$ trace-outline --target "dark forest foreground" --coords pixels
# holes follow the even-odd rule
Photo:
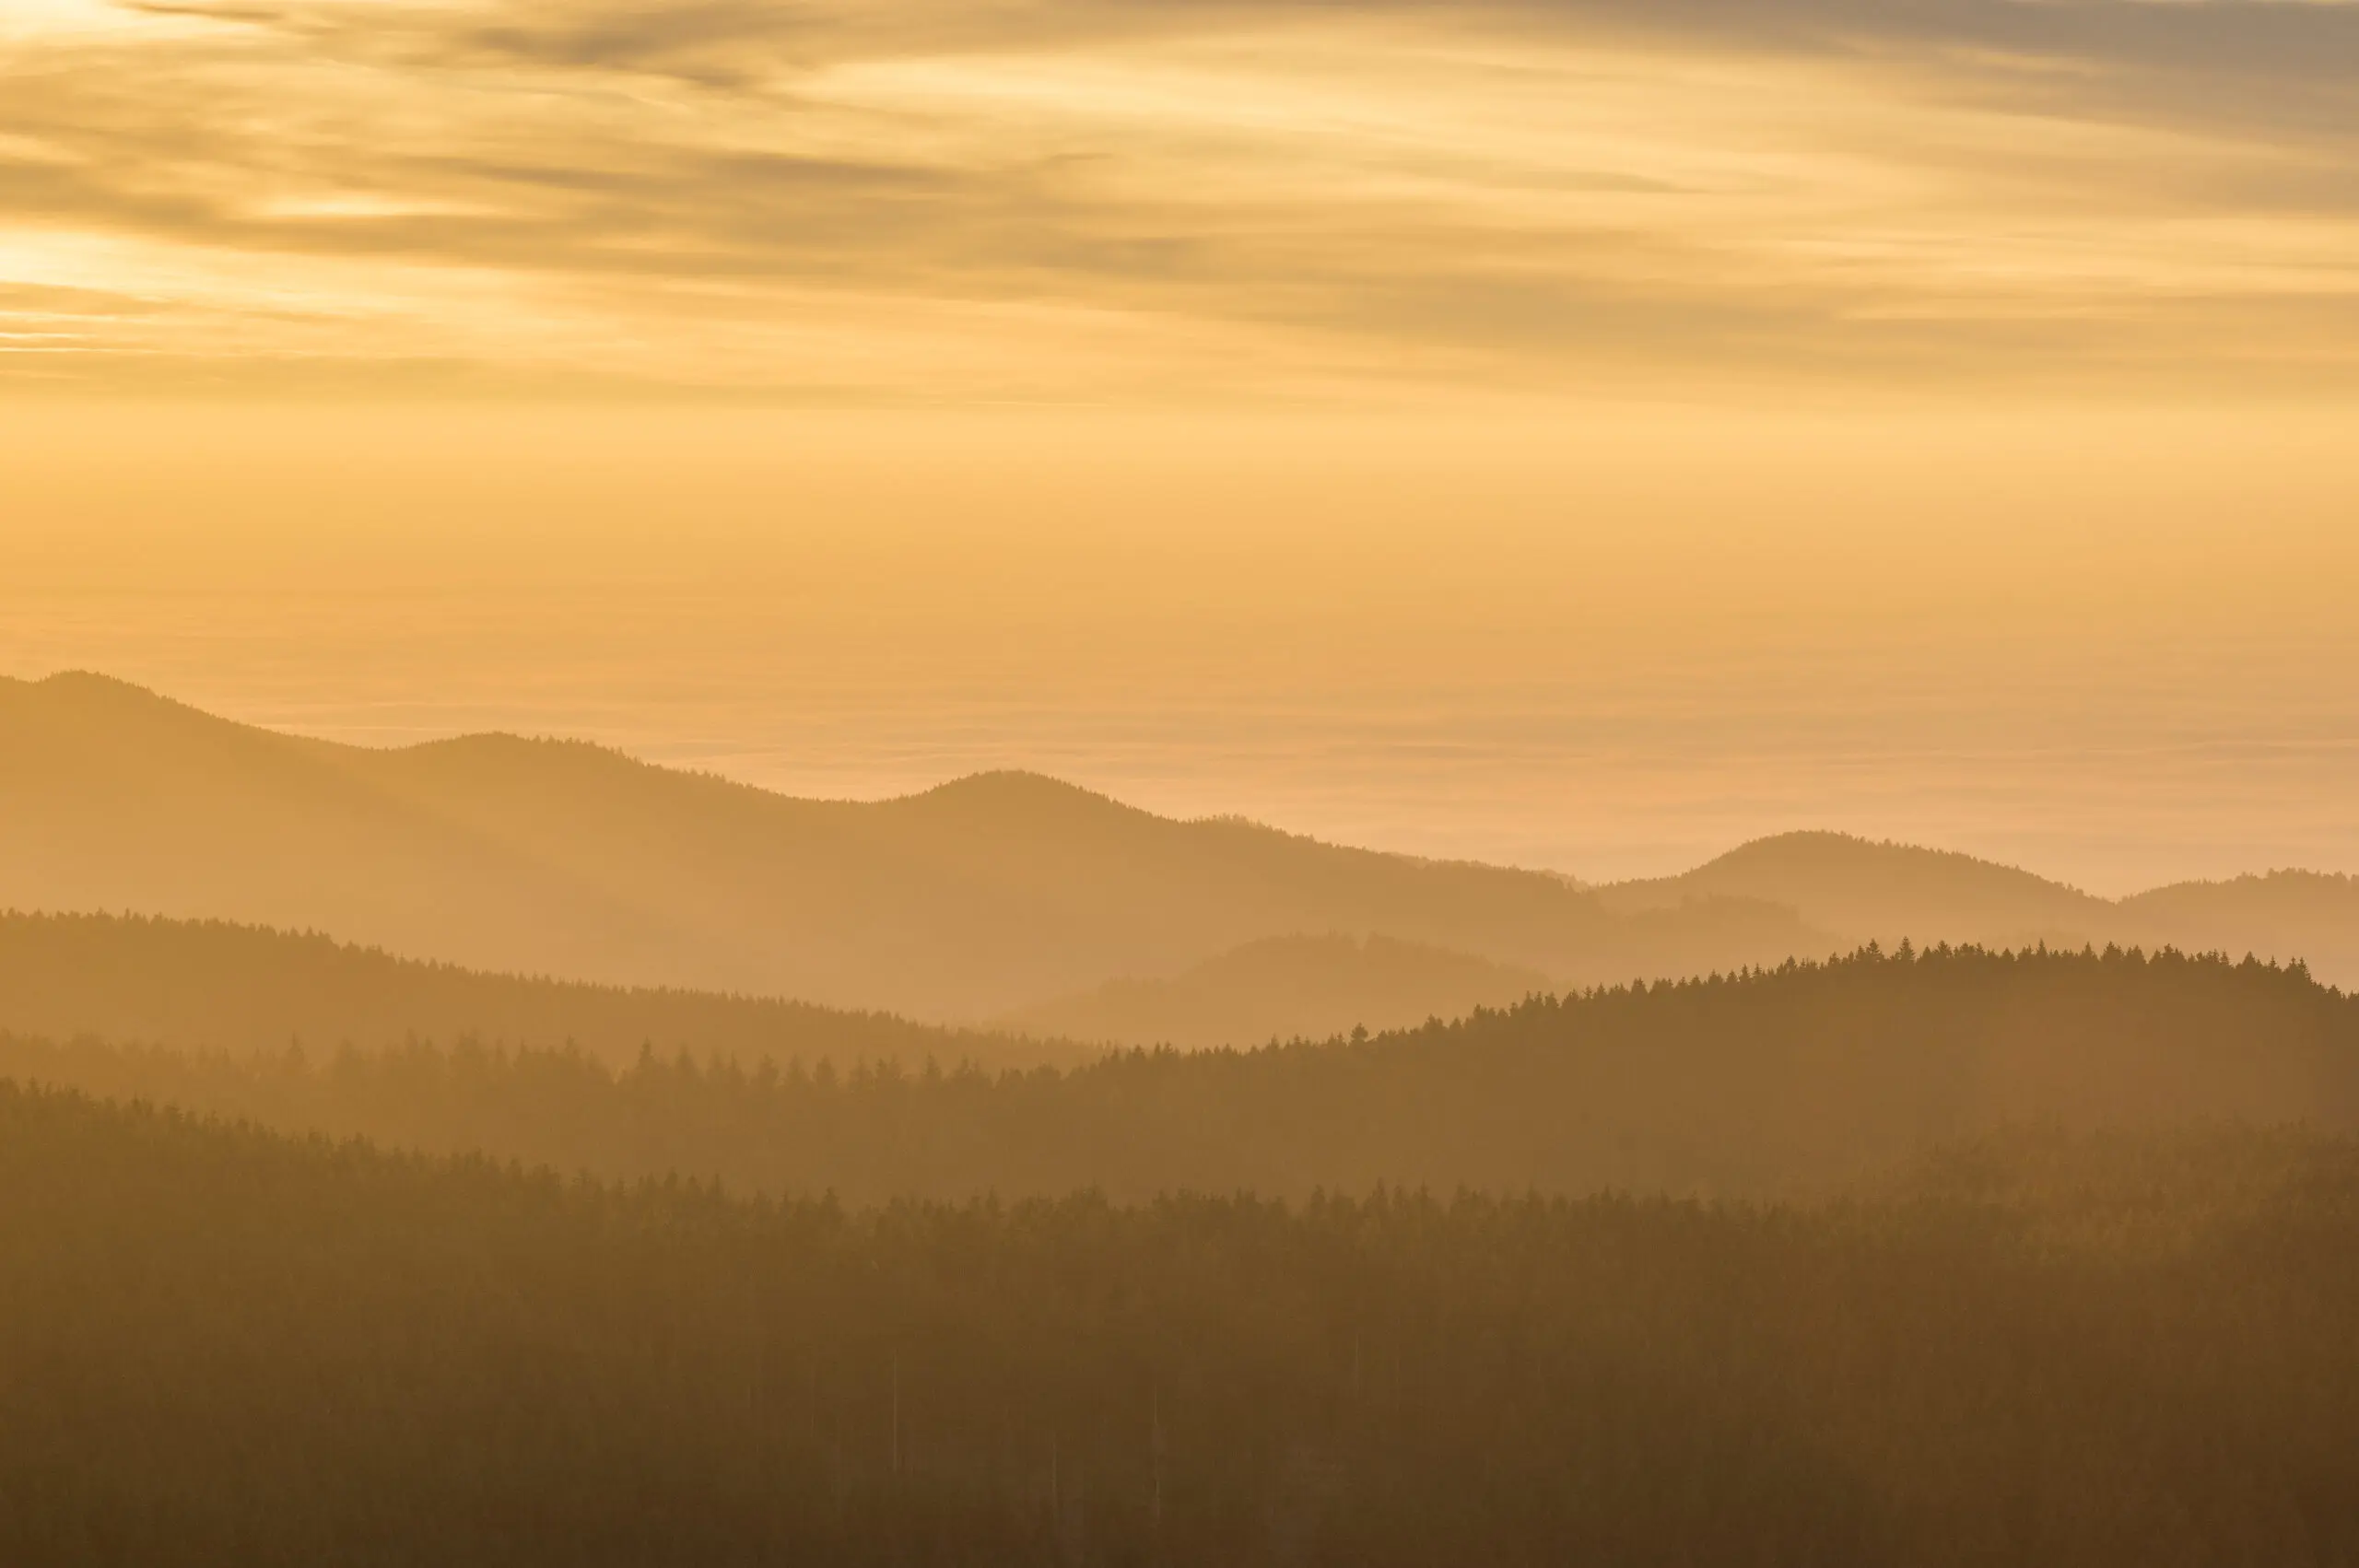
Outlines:
[[[619,1190],[490,1165],[396,1157],[0,1085],[0,1561],[25,1563],[2330,1563],[2359,1558],[2359,1149],[2306,1133],[2015,1134],[1920,1162],[1868,1198],[1803,1210],[1634,1199],[1222,1199],[841,1209],[742,1201],[681,1185]]]

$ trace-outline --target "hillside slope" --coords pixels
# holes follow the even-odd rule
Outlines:
[[[1287,1197],[1374,1188],[1575,1193],[1607,1190],[1760,1196],[1823,1192],[1891,1167],[1929,1146],[2021,1125],[2146,1132],[2229,1122],[2359,1130],[2359,1004],[2289,969],[2204,959],[1952,950],[1908,957],[1867,955],[1757,975],[1547,999],[1366,1040],[1235,1051],[1124,1053],[1063,1072],[749,1071],[653,1058],[616,1075],[578,1056],[407,1050],[325,1060],[252,1059],[0,1036],[0,1074],[439,1153],[483,1149],[500,1158],[626,1178],[681,1174],[722,1179],[733,1189],[850,1199],[1052,1195],[1087,1187],[1126,1200],[1186,1190]]]
[[[2039,942],[2075,947],[2107,939],[2119,914],[2110,902],[2019,870],[1953,852],[1871,841],[1829,832],[1797,832],[1749,842],[1684,874],[1615,884],[1599,891],[1608,907],[1625,910],[1661,908],[1698,897],[1735,895],[1794,907],[1807,921],[1848,943],[1945,941],[2012,947]]]
[[[103,677],[65,674],[37,683],[0,681],[0,907],[131,911],[328,931],[344,940],[487,969],[783,996],[930,1018],[986,1017],[1127,976],[1168,974],[1248,942],[1309,931],[1376,932],[1527,966],[1576,985],[1772,960],[1824,945],[1782,908],[1729,900],[1623,918],[1555,876],[1344,849],[1237,821],[1174,822],[1033,775],[982,775],[906,799],[873,803],[804,801],[643,764],[590,745],[482,736],[390,752],[330,744],[235,725]]]
[[[483,973],[341,944],[327,937],[231,925],[135,917],[0,914],[0,1031],[66,1040],[82,1036],[194,1051],[277,1055],[295,1046],[319,1057],[346,1048],[375,1052],[417,1042],[551,1050],[571,1047],[607,1065],[628,1065],[644,1050],[743,1060],[926,1063],[973,1063],[994,1069],[1079,1062],[1098,1051],[1036,1032],[1038,1038],[913,1024],[887,1014],[842,1012],[795,1001],[674,990],[626,989]]]
[[[2329,983],[2359,987],[2359,878],[2283,871],[2224,882],[2179,883],[2118,900],[2102,898],[2018,869],[1964,855],[1825,832],[1800,832],[1753,841],[1679,876],[1613,884],[1597,890],[1605,907],[1625,914],[1672,908],[1696,898],[1746,898],[1787,907],[1812,929],[1831,933],[1844,944],[1951,942],[2005,947],[2130,944],[2303,962]]]
[[[2201,951],[2216,950],[2284,959],[2301,958],[2322,978],[2348,989],[2359,989],[2359,878],[2294,871],[2282,871],[2224,881],[2173,884],[2123,900],[2121,908],[2132,939]]]
[[[1002,1019],[1008,1026],[1048,1036],[1138,1046],[1169,1045],[1187,1049],[1257,1045],[1272,1039],[1326,1039],[1360,1027],[1380,1031],[1508,1004],[1550,987],[1543,974],[1419,943],[1379,936],[1327,935],[1273,938],[1244,945],[1166,979],[1122,979]]]

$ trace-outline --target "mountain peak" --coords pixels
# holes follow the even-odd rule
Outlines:
[[[963,814],[973,813],[1028,816],[1086,813],[1144,815],[1150,814],[1086,788],[1035,771],[1000,768],[967,775],[909,796],[884,802],[892,807]]]
[[[1683,875],[1602,890],[1609,907],[1666,907],[1699,895],[1757,899],[1792,909],[1812,927],[1847,942],[1943,939],[2011,945],[2043,940],[2074,944],[2110,928],[2115,910],[2107,901],[2030,872],[1957,851],[1922,848],[1822,830],[1785,833],[1748,842]]]
[[[0,678],[0,696],[14,713],[45,733],[116,738],[205,735],[238,732],[243,726],[116,676],[83,670],[65,670],[30,681]]]
[[[1821,829],[1793,831],[1752,840],[1722,854],[1687,875],[1697,880],[1718,880],[1765,872],[1789,873],[1806,872],[1826,875],[1899,882],[1936,876],[1951,882],[2007,887],[2053,897],[2096,902],[2094,896],[2027,871],[1962,851],[1924,847]]]
[[[83,703],[144,704],[161,708],[182,708],[186,707],[148,688],[114,676],[92,671],[73,669],[59,671],[33,681],[12,681],[7,683],[58,701]]]

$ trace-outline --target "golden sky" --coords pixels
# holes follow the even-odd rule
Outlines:
[[[879,794],[986,766],[1036,766],[1171,812],[1239,811],[1342,839],[1614,874],[1672,870],[1757,832],[1828,825],[1983,851],[2106,888],[2286,863],[2359,871],[2359,5],[2229,0],[0,0],[0,674],[103,668],[244,718],[378,742],[488,726],[575,733],[799,791]]]
[[[2138,395],[2310,395],[2348,389],[2359,367],[2358,6],[2224,0],[1511,0],[1500,5],[1299,0],[5,0],[0,61],[0,374],[34,388],[499,389],[892,402],[1341,397],[1617,390],[1681,395],[1784,384],[2098,389]]]

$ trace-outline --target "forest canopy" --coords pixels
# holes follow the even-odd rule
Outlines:
[[[1803,1209],[1605,1198],[1176,1198],[1128,1208],[1097,1198],[872,1208],[730,1199],[695,1184],[593,1185],[467,1160],[406,1158],[0,1083],[0,1223],[12,1265],[0,1301],[0,1557],[13,1562],[588,1564],[712,1563],[1848,1563],[2130,1565],[2348,1562],[2359,1550],[2359,1344],[2348,1328],[2359,1308],[2359,1149],[2289,1131],[2100,1138],[2012,1134],[1919,1165],[1876,1199]]]
[[[1125,1201],[1185,1190],[1290,1198],[1390,1185],[1412,1189],[1782,1196],[1836,1191],[1937,1145],[2021,1124],[2086,1129],[2167,1129],[2207,1121],[2359,1128],[2359,1003],[2293,968],[2177,954],[1866,950],[1843,960],[1686,982],[1598,989],[1357,1040],[1283,1043],[1250,1051],[1126,1053],[1074,1069],[990,1071],[943,1061],[743,1060],[723,1053],[649,1052],[617,1071],[579,1051],[508,1048],[464,1036],[386,1049],[197,1053],[90,1039],[0,1038],[0,1074],[405,1148],[494,1157],[624,1180],[679,1174],[751,1193],[885,1199],[1051,1196],[1091,1188]]]

